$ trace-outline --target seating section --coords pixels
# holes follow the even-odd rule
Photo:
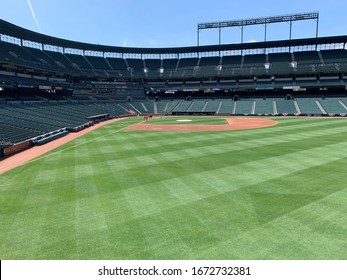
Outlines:
[[[235,105],[233,100],[229,99],[223,99],[222,98],[221,103],[218,113],[221,114],[233,114],[234,112],[234,107]]]
[[[332,72],[336,73],[342,70],[347,70],[347,51],[342,49],[331,50],[287,52],[263,54],[241,54],[221,56],[177,58],[150,59],[130,58],[119,58],[74,54],[51,51],[28,47],[0,41],[0,62],[11,63],[22,66],[29,66],[34,69],[71,74],[98,75],[103,77],[114,76],[112,77],[141,78],[206,78],[216,76],[224,77],[235,76],[286,74],[301,73],[299,74],[313,73]],[[290,63],[295,60],[298,66],[293,68]]]
[[[1,130],[0,139],[0,143],[4,143],[3,144],[2,146],[6,146],[21,142],[27,139],[29,139],[41,134],[43,134],[38,131],[32,130],[28,128],[20,127],[13,126],[9,124],[0,123],[0,132]]]
[[[323,50],[319,52],[321,53],[324,63],[328,63],[345,62],[346,64],[347,60],[347,50],[343,49],[344,50]]]
[[[157,106],[158,114],[171,114],[174,108],[178,105],[180,101],[178,100],[170,100],[172,101],[162,100],[164,101],[160,101],[156,102]]]
[[[148,101],[142,102],[142,106],[144,111],[144,113],[153,114],[158,112],[155,112],[154,106],[154,102],[155,101],[152,100]]]
[[[219,100],[206,100],[206,103],[204,109],[203,107],[203,112],[213,112],[218,113],[218,109],[220,108],[221,101]]]
[[[88,117],[104,114],[108,114],[112,117],[129,114],[127,110],[118,103],[107,103],[102,102],[98,103],[79,103],[61,104],[41,103],[37,104],[0,106],[0,142],[10,145],[62,128],[70,128],[72,129],[88,122]]]
[[[88,56],[86,58],[89,63],[94,69],[103,70],[112,70],[109,64],[106,59],[102,57]]]
[[[341,100],[338,98],[325,98],[318,101],[328,114],[341,114],[341,113],[345,114],[347,113],[347,109],[341,104],[343,104]]]
[[[111,67],[114,71],[120,71],[124,73],[127,71],[127,67],[126,62],[124,59],[120,58],[106,58],[106,60]]]
[[[163,77],[171,77],[175,74],[177,67],[178,63],[178,59],[163,59],[162,63],[163,67]]]
[[[301,52],[296,52],[295,51],[294,56],[296,62],[297,60],[298,64],[320,64],[321,62],[318,51],[305,51]]]
[[[238,100],[237,102],[236,100],[235,114],[251,114],[252,112],[252,108],[254,101],[252,100]]]
[[[25,66],[29,65],[33,68],[45,70],[52,70],[53,68],[49,61],[46,61],[42,51],[39,51],[40,57],[35,56],[33,53],[36,50],[31,48],[22,47],[18,45],[4,42],[0,41],[0,61],[11,62],[16,64]]]
[[[169,103],[169,101],[160,101],[156,102],[157,109],[157,113],[160,114],[166,114],[167,112],[166,110]]]
[[[128,66],[127,69],[130,74],[130,75],[135,77],[140,78],[145,76],[144,67],[144,61],[141,59],[126,59],[126,62]]]
[[[77,68],[77,66],[72,64],[72,62],[63,54],[59,52],[48,51],[44,51],[44,53],[54,61],[54,65],[57,70],[60,71],[67,73],[77,74],[81,74],[81,70]]]
[[[188,112],[189,107],[192,105],[192,101],[190,101],[182,100],[182,102],[181,100],[175,108],[174,108],[173,112],[177,113],[181,113]]]
[[[116,101],[110,96],[95,95],[92,99],[88,96],[80,95],[78,100],[60,102],[51,100],[49,102],[38,99],[31,103],[13,103],[0,105],[0,149],[22,142],[29,139],[35,139],[39,142],[42,135],[47,135],[55,131],[64,129],[63,134],[66,131],[74,131],[88,124],[92,116],[106,115],[111,118],[131,114],[186,114],[193,113],[225,115],[271,115],[275,114],[286,115],[302,114],[307,115],[319,115],[323,114],[338,115],[347,115],[347,97],[306,98],[295,98],[295,100],[287,100],[283,98],[257,98],[241,99],[234,102],[231,98],[219,99],[201,99],[185,100],[181,99],[156,101],[152,100],[132,101]],[[43,143],[48,139],[42,138]],[[18,95],[17,98],[14,102],[18,102]]]
[[[76,69],[80,70],[82,73],[91,72],[92,72],[93,67],[92,66],[87,60],[84,56],[72,54],[65,54],[65,55],[69,61],[70,61],[72,66]]]
[[[295,107],[293,100],[278,99],[276,100],[277,112],[280,114],[296,114],[298,113]]]
[[[268,55],[268,61],[266,62],[270,63],[269,66],[269,73],[272,74],[292,73],[294,72],[294,70],[290,63],[293,61],[291,53],[272,53]]]
[[[198,65],[198,59],[196,58],[183,58],[179,60],[179,66],[177,66],[181,69],[188,68],[188,69],[192,69],[196,66]]]
[[[302,113],[307,114],[314,114],[312,115],[318,114],[322,114],[322,112],[318,106],[316,102],[319,99],[313,98],[297,98],[296,100],[300,109]]]
[[[196,99],[196,101],[195,99],[189,108],[188,112],[193,112],[200,113],[202,112],[204,107],[206,103],[206,102],[207,101],[203,100]]]
[[[238,55],[234,55],[236,56],[224,56],[222,59],[223,70],[225,67],[229,67],[240,68],[241,66],[242,56]]]
[[[264,68],[264,64],[266,61],[266,55],[262,54],[260,55],[245,55],[243,60],[242,67],[259,67]]]
[[[160,70],[162,66],[162,60],[158,59],[146,59],[144,63],[146,68],[145,68],[147,72],[145,73],[147,76],[148,77],[152,77],[154,78],[160,76]]]
[[[254,114],[274,114],[273,105],[273,103],[271,99],[265,99],[267,100],[260,99],[256,99],[255,108]]]

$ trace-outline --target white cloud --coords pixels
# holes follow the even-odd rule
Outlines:
[[[41,29],[41,28],[36,17],[34,10],[30,1],[31,0],[27,0],[27,2],[31,12],[33,18],[36,23],[37,26],[40,32],[42,32]]]

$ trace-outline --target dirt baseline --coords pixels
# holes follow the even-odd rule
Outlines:
[[[161,124],[163,125],[155,124],[151,124],[149,120],[149,122],[143,122],[132,125],[126,128],[126,130],[133,130],[156,131],[178,131],[176,132],[183,131],[217,131],[236,130],[240,130],[260,128],[272,126],[277,124],[277,122],[273,120],[262,118],[226,118],[229,124],[221,125],[215,125],[193,124]]]

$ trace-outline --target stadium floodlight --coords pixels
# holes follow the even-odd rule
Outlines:
[[[143,71],[146,75],[149,71],[149,69],[145,67],[143,70]]]
[[[162,74],[164,73],[164,68],[162,67],[160,68],[159,69],[159,73]]]
[[[316,37],[318,37],[318,28],[319,12],[307,12],[303,13],[293,14],[288,15],[284,15],[265,17],[254,18],[248,19],[244,19],[225,21],[212,22],[198,23],[197,28],[197,45],[200,46],[200,30],[207,29],[219,29],[219,44],[221,44],[221,32],[222,28],[233,27],[241,27],[241,43],[243,43],[243,31],[246,26],[255,25],[263,25],[265,29],[265,35],[264,33],[265,42],[267,39],[267,27],[269,24],[285,22],[290,23],[289,39],[293,38],[292,37],[292,28],[293,22],[297,21],[308,20],[316,20],[317,24],[316,25]]]

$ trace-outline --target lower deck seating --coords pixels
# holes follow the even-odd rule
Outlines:
[[[252,100],[238,100],[237,102],[236,100],[235,114],[252,114],[252,108],[254,101]]]
[[[322,114],[322,112],[318,106],[316,102],[317,100],[317,98],[300,98],[296,99],[297,102],[299,107],[302,114]]]
[[[220,100],[207,100],[206,102],[206,106],[204,107],[203,112],[213,112],[217,113],[220,106],[221,102]]]
[[[71,129],[78,127],[89,122],[88,117],[106,114],[112,118],[130,114],[161,114],[184,113],[213,113],[221,115],[241,114],[248,115],[272,115],[276,113],[281,114],[292,114],[315,115],[328,114],[347,115],[347,98],[343,97],[311,98],[296,98],[293,100],[288,100],[277,98],[270,98],[264,99],[258,98],[242,99],[234,102],[231,98],[219,99],[197,99],[189,100],[177,99],[156,101],[152,100],[130,102],[126,101],[118,102],[107,101],[61,103],[57,102],[46,102],[27,104],[0,105],[0,148],[18,143],[54,131],[64,128]]]
[[[296,114],[298,113],[295,107],[293,100],[277,99],[276,102],[277,108],[277,112],[280,114]]]
[[[326,98],[318,101],[320,102],[320,103],[325,110],[328,114],[339,114],[343,113],[346,114],[347,112],[346,108],[344,107],[343,106],[340,102],[343,102],[338,98]]]
[[[114,102],[112,103],[98,102],[100,103],[66,103],[62,104],[56,103],[43,103],[11,105],[0,105],[0,143],[5,143],[11,145],[23,141],[63,128],[71,128],[78,127],[89,122],[88,117],[104,114],[107,114],[112,117],[129,114],[127,110],[119,104]]]
[[[255,103],[255,109],[254,113],[257,114],[274,114],[273,101],[272,99],[267,99],[265,100],[261,99],[257,99]]]
[[[184,113],[184,112],[188,112],[188,110],[192,103],[192,101],[190,101],[182,100],[182,102],[181,100],[173,110],[173,112]]]
[[[189,112],[202,112],[203,109],[206,103],[206,101],[204,100],[194,100],[190,108],[189,107]]]
[[[223,99],[222,98],[221,103],[218,113],[221,114],[232,114],[234,109],[234,101],[230,99]]]

